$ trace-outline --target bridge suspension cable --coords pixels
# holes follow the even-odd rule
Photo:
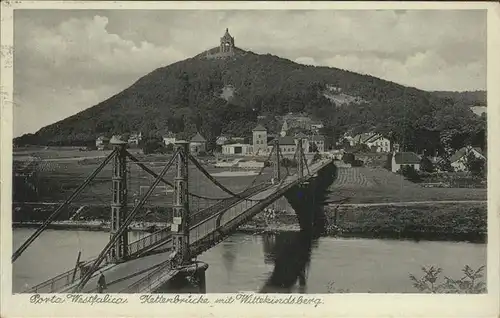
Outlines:
[[[83,190],[111,160],[116,154],[118,150],[113,150],[105,159],[87,178],[71,195],[68,199],[59,206],[44,222],[12,255],[12,262],[15,262],[19,257],[47,227],[67,206],[70,203],[80,194]]]
[[[149,168],[145,165],[139,160],[131,154],[128,151],[126,154],[129,159],[130,159],[138,166],[143,170],[155,178],[159,175],[151,169]],[[230,197],[218,198],[207,197],[199,195],[189,192],[189,195],[200,199],[215,200],[220,200],[227,199]],[[173,184],[163,178],[160,181],[165,184],[173,188],[174,186]]]
[[[223,185],[207,172],[199,162],[190,154],[189,153],[188,157],[193,164],[213,183],[219,187],[220,189],[229,194],[240,199],[244,199],[249,200],[245,197],[243,197],[238,194],[235,193],[230,190]]]
[[[107,254],[123,233],[128,227],[133,220],[135,216],[142,207],[146,201],[153,192],[156,186],[160,183],[162,179],[168,171],[176,159],[177,155],[185,155],[178,149],[171,158],[167,164],[156,178],[145,194],[138,203],[133,209],[127,217],[123,223],[114,235],[110,239],[110,240],[92,264],[89,269],[82,278],[79,283],[76,287],[76,291],[80,291],[90,279],[93,274],[104,259],[107,255]]]

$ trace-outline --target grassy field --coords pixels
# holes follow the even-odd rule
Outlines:
[[[393,173],[382,168],[360,167],[349,168],[339,167],[337,173],[337,178],[329,189],[331,192],[329,198],[331,200],[335,200],[343,198],[350,198],[349,203],[370,203],[393,202],[430,201],[479,200],[487,200],[486,189],[450,188],[424,188],[419,185],[406,180],[401,176]]]

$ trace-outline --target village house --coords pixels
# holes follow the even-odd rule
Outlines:
[[[252,130],[253,138],[252,140],[253,146],[252,148],[255,155],[264,155],[267,153],[268,149],[267,140],[268,142],[267,135],[267,129],[261,125],[259,124]]]
[[[286,137],[278,137],[279,147],[281,154],[285,155],[294,154],[296,150],[297,145],[295,140],[293,137],[289,136],[284,136]],[[268,152],[272,151],[273,145],[274,140],[270,142],[272,143],[268,147]]]
[[[189,145],[190,151],[191,153],[196,155],[202,152],[206,152],[206,144],[207,142],[205,138],[199,133],[198,133],[190,140]]]
[[[167,135],[163,136],[163,141],[165,146],[168,146],[170,144],[175,144],[176,140],[176,137],[174,133],[169,132]]]
[[[470,153],[471,153],[477,158],[484,160],[486,160],[486,156],[485,156],[480,148],[476,147],[467,146],[460,149],[454,154],[450,157],[450,163],[453,168],[456,172],[460,172],[467,171],[467,158]]]
[[[403,166],[412,166],[416,171],[420,170],[420,159],[416,153],[412,152],[394,152],[392,158],[392,160],[391,171],[395,173],[400,170]]]
[[[399,145],[394,143],[391,150],[391,141],[387,138],[377,133],[363,133],[354,136],[354,137],[347,135],[344,136],[344,139],[348,140],[351,147],[362,144],[367,146],[371,150],[377,152],[384,152],[388,153],[392,151],[399,152]]]
[[[110,139],[108,137],[104,136],[99,136],[96,140],[96,146],[98,150],[105,150],[109,148],[109,143]]]
[[[384,152],[388,153],[391,151],[390,140],[386,138],[379,134],[374,134],[372,137],[365,141],[365,143],[369,148],[374,150],[376,152]]]
[[[216,142],[217,145],[221,146],[225,144],[231,139],[230,137],[225,135],[220,135],[222,136],[217,137]]]
[[[302,142],[302,147],[304,152],[307,153],[309,152],[310,148],[309,140],[308,136],[301,132],[297,134],[296,134],[294,138],[295,142],[295,146],[296,144],[297,146],[300,139]]]
[[[248,144],[234,143],[236,144],[228,144],[222,145],[222,154],[227,155],[242,155],[240,156],[251,155],[253,152],[252,145]]]

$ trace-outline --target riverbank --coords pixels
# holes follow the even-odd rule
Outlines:
[[[325,236],[369,238],[402,239],[440,241],[465,241],[477,243],[485,243],[487,236],[487,206],[485,201],[473,204],[465,204],[447,203],[439,204],[425,203],[417,205],[413,203],[407,206],[399,205],[350,206],[324,207],[327,223]],[[263,212],[239,229],[244,232],[264,232],[299,231],[300,229],[295,214],[276,214],[274,218],[267,217]]]

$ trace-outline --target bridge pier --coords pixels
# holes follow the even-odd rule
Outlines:
[[[177,275],[173,277],[155,291],[150,291],[153,293],[198,293],[202,294],[206,293],[206,271],[208,268],[208,264],[204,263],[194,263],[182,269]]]

